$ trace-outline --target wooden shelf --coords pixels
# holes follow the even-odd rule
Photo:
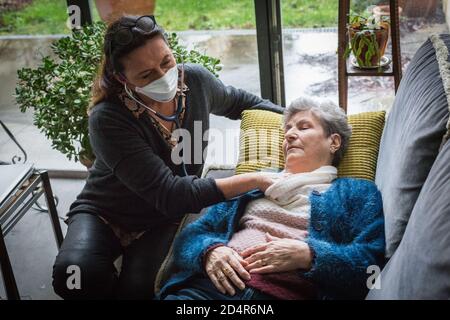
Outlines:
[[[393,67],[392,62],[391,62],[386,66],[382,67],[380,71],[377,67],[377,69],[366,69],[358,68],[354,66],[351,64],[349,59],[347,59],[346,64],[346,76],[394,76]]]
[[[372,77],[370,76],[381,77],[390,76],[394,77],[395,90],[397,91],[402,75],[401,66],[400,40],[398,10],[398,0],[389,0],[390,10],[390,21],[391,25],[390,30],[390,35],[392,46],[392,52],[391,63],[387,66],[380,69],[362,69],[354,67],[348,60],[343,57],[346,50],[348,42],[347,28],[348,20],[348,15],[350,11],[350,0],[339,0],[338,33],[338,83],[339,105],[347,113],[348,85],[348,77],[353,77],[357,76],[362,77]]]

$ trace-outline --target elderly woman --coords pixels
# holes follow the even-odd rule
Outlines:
[[[180,271],[169,280],[160,292],[159,299],[268,299],[363,298],[368,290],[368,266],[382,264],[385,246],[381,195],[374,183],[366,180],[350,178],[337,178],[337,166],[342,158],[349,141],[351,130],[345,114],[331,102],[319,103],[307,98],[301,98],[294,101],[285,111],[284,120],[285,139],[282,146],[286,161],[284,171],[274,174],[275,183],[263,192],[257,190],[211,207],[203,217],[186,227],[176,240],[174,252],[174,263]]]

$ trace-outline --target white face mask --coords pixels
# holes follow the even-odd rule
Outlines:
[[[170,101],[175,97],[177,89],[178,79],[178,69],[176,65],[167,71],[165,75],[143,87],[135,87],[135,91],[144,95],[156,101],[161,102],[166,102]]]

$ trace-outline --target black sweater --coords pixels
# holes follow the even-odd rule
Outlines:
[[[129,231],[139,231],[178,219],[186,213],[197,213],[203,208],[224,200],[224,196],[212,178],[199,178],[204,164],[185,164],[189,176],[182,178],[181,167],[174,164],[171,159],[171,150],[158,130],[154,127],[148,114],[144,112],[138,119],[117,99],[107,101],[104,101],[95,106],[89,118],[89,138],[96,157],[94,164],[90,170],[85,186],[75,202],[70,206],[69,216],[80,212],[98,214]],[[201,139],[205,131],[209,129],[209,113],[239,120],[244,109],[263,109],[283,113],[283,108],[244,91],[230,86],[226,86],[206,69],[199,65],[185,64],[185,81],[190,90],[186,92],[186,109],[182,127],[190,132],[194,141],[194,121],[202,121],[201,136],[197,134],[196,139]],[[191,154],[193,160],[195,143],[191,140]],[[207,147],[207,141],[202,141],[202,151]]]

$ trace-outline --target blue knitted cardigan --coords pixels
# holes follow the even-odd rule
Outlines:
[[[319,290],[319,299],[363,299],[368,291],[367,280],[372,273],[367,273],[368,266],[377,265],[382,269],[384,262],[385,239],[384,234],[384,221],[381,195],[374,183],[368,180],[349,178],[338,178],[333,181],[330,187],[324,192],[313,191],[310,195],[311,213],[307,242],[314,253],[313,267],[309,270],[299,270],[299,275],[313,282]],[[264,196],[261,191],[252,191],[243,195],[210,207],[202,217],[185,227],[174,242],[173,264],[179,272],[171,277],[160,291],[159,298],[163,298],[167,294],[181,288],[195,275],[204,274],[202,259],[203,255],[208,248],[216,244],[227,244],[236,230],[240,219],[248,202]]]

